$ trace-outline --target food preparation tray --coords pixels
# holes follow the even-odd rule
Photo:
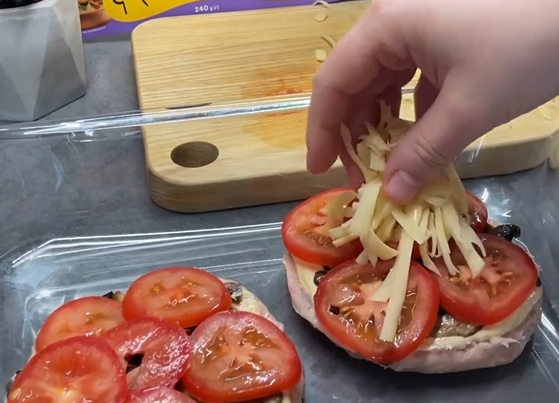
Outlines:
[[[155,268],[174,265],[192,265],[202,267],[224,278],[233,279],[243,284],[259,296],[279,321],[284,322],[287,335],[293,340],[303,361],[306,374],[306,403],[364,402],[400,403],[410,401],[437,403],[495,402],[524,403],[531,401],[550,403],[557,401],[559,374],[559,342],[556,330],[559,325],[559,320],[555,306],[559,296],[553,284],[559,284],[556,268],[544,267],[542,275],[545,291],[543,320],[533,340],[519,359],[510,365],[498,368],[451,375],[424,375],[396,373],[365,362],[352,359],[298,317],[291,308],[281,259],[283,249],[279,235],[279,223],[210,230],[156,233],[121,236],[76,237],[41,239],[11,251],[0,260],[0,341],[1,378],[4,382],[27,361],[37,331],[48,314],[65,302],[85,295],[101,295],[111,290],[124,289],[139,275]],[[527,240],[537,233],[536,227],[517,215],[514,220],[522,226]],[[487,204],[492,215],[503,214],[503,196],[493,194],[493,199],[498,205]],[[548,264],[550,257],[541,244],[536,246],[536,257]]]
[[[332,4],[329,9],[321,5],[167,18],[147,22],[137,27],[132,36],[133,57],[140,108],[147,112],[155,110],[176,110],[197,105],[222,105],[251,102],[255,105],[273,99],[309,95],[312,79],[320,64],[316,56],[317,51],[330,52],[332,44],[340,39],[353,25],[371,2],[365,0]],[[150,195],[159,206],[178,212],[198,212],[303,199],[326,188],[339,185],[345,181],[344,169],[338,164],[324,176],[309,176],[305,166],[305,147],[306,107],[298,106],[264,113],[248,114],[143,127],[143,136]],[[457,166],[463,179],[511,173],[538,166],[556,152],[556,139],[553,135],[559,127],[559,101],[555,100],[491,132],[468,147]],[[412,93],[405,93],[401,113],[404,118],[414,119]],[[407,91],[415,86],[417,77],[406,87]]]

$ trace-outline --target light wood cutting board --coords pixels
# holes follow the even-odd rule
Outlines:
[[[157,110],[195,104],[232,102],[311,92],[312,77],[319,66],[315,54],[317,49],[329,50],[328,44],[320,36],[327,35],[337,41],[348,31],[369,4],[369,0],[334,4],[328,9],[318,5],[265,10],[155,19],[142,24],[133,32],[132,42],[139,102],[142,110]],[[287,113],[259,114],[147,126],[143,129],[145,150],[151,197],[160,206],[178,212],[200,212],[303,199],[322,190],[345,183],[345,174],[340,163],[323,176],[312,176],[306,172],[304,131],[306,123],[306,111]],[[467,178],[510,173],[535,167],[544,162],[556,148],[555,133],[559,127],[559,99],[494,130],[468,148],[457,163],[461,177]],[[412,95],[406,95],[400,112],[403,117],[414,120]],[[416,78],[407,87],[415,86]]]

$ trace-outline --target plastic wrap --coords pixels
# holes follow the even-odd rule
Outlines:
[[[447,375],[424,375],[396,373],[349,357],[295,314],[288,296],[284,269],[281,260],[284,251],[279,234],[279,227],[285,213],[296,204],[290,203],[194,215],[174,214],[155,206],[148,198],[139,124],[165,124],[165,120],[146,122],[142,114],[97,118],[91,127],[80,126],[83,121],[42,124],[41,133],[28,134],[38,129],[36,125],[0,127],[0,324],[0,380],[6,382],[28,360],[35,335],[45,317],[60,304],[78,296],[102,294],[110,290],[123,289],[137,276],[154,268],[178,264],[194,265],[239,281],[259,296],[277,318],[286,325],[286,332],[296,344],[304,364],[306,375],[306,402],[367,402],[400,403],[405,401],[446,402],[556,402],[559,391],[559,273],[559,238],[556,234],[559,216],[559,189],[556,185],[559,174],[545,164],[533,170],[512,175],[465,181],[466,187],[486,203],[491,218],[501,223],[514,223],[522,228],[521,240],[529,249],[541,267],[541,279],[544,286],[543,318],[536,334],[520,358],[512,364],[498,368]],[[178,112],[159,112],[175,120]]]

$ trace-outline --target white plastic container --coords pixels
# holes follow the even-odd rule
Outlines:
[[[86,88],[84,60],[78,8],[75,0],[43,0],[28,6],[0,10],[0,121],[31,121],[42,117],[68,104],[85,95]]]

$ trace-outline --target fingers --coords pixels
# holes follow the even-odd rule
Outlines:
[[[372,20],[372,13],[366,13],[346,36],[341,40],[321,67],[314,80],[310,107],[308,112],[307,135],[307,168],[312,173],[324,173],[335,161],[341,148],[340,128],[347,114],[353,96],[365,90],[379,73],[380,67],[376,57],[381,47],[381,43],[376,32],[377,28]]]
[[[422,187],[439,176],[444,168],[468,145],[474,140],[484,134],[486,126],[484,117],[480,112],[480,107],[471,112],[466,105],[459,105],[460,100],[455,94],[461,93],[446,86],[436,97],[436,91],[429,83],[424,81],[417,91],[425,91],[418,94],[416,99],[421,105],[418,112],[423,115],[408,133],[400,142],[388,160],[384,178],[385,191],[388,197],[399,203],[406,203],[411,201]],[[421,100],[426,101],[425,105],[421,104]],[[426,105],[432,101],[430,108]]]

